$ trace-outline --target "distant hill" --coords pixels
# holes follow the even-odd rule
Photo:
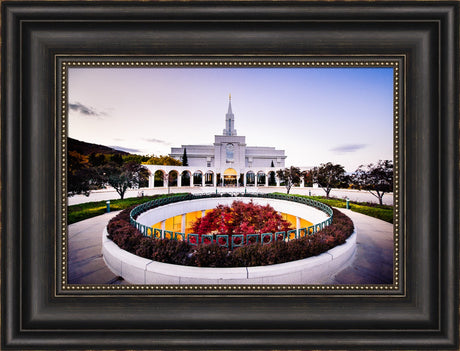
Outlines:
[[[100,154],[113,154],[126,155],[130,155],[130,153],[123,151],[117,150],[113,148],[102,145],[94,144],[81,141],[68,137],[67,140],[67,146],[69,151],[75,151],[83,155],[90,155],[91,153]]]

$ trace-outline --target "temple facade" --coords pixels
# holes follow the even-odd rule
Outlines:
[[[170,156],[182,161],[185,149],[187,156],[187,166],[161,166],[145,165],[151,173],[149,187],[164,186],[166,181],[172,182],[177,186],[255,186],[270,185],[275,186],[280,184],[276,178],[276,170],[284,168],[286,156],[284,150],[279,150],[274,147],[254,146],[246,146],[246,136],[238,136],[235,127],[235,117],[232,110],[231,96],[229,96],[228,110],[225,116],[225,127],[221,135],[215,135],[213,144],[205,145],[186,145],[171,148]],[[164,176],[175,171],[173,178]],[[163,181],[160,181],[159,172],[162,172]]]

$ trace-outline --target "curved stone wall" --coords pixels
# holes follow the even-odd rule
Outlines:
[[[209,268],[191,267],[157,262],[137,256],[121,249],[107,237],[108,233],[105,227],[102,236],[102,253],[105,262],[114,274],[122,277],[128,282],[134,284],[168,285],[183,284],[195,285],[206,284],[218,285],[223,284],[229,285],[236,284],[326,284],[333,275],[345,267],[351,260],[356,250],[356,231],[348,238],[344,244],[336,247],[320,255],[296,261],[267,266],[228,268]]]
[[[231,205],[236,200],[248,203],[252,200],[254,204],[263,205],[271,205],[277,211],[290,214],[299,217],[303,218],[315,224],[322,222],[330,218],[326,213],[316,208],[300,203],[286,200],[251,197],[241,197],[233,196],[231,197],[224,197],[195,199],[186,201],[182,201],[161,206],[142,213],[137,217],[136,221],[142,225],[150,226],[171,217],[190,212],[213,209],[220,205]]]

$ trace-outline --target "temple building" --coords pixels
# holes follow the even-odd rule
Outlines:
[[[204,145],[186,145],[171,148],[170,156],[182,161],[185,149],[187,157],[187,166],[158,166],[146,165],[152,174],[148,187],[164,186],[164,181],[158,175],[159,170],[167,175],[172,171],[178,173],[173,176],[173,181],[169,176],[169,182],[177,186],[266,186],[270,185],[275,186],[280,184],[276,178],[276,170],[284,168],[286,156],[284,150],[279,150],[274,147],[246,146],[246,136],[238,136],[235,127],[235,117],[232,110],[231,96],[229,96],[228,112],[225,116],[225,126],[222,135],[215,135],[214,144]]]

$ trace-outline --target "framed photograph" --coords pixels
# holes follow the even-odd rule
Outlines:
[[[259,2],[39,2],[3,1],[2,14],[2,348],[7,349],[413,349],[458,349],[458,221],[459,41],[458,2]],[[372,185],[369,175],[378,168],[380,178]]]

